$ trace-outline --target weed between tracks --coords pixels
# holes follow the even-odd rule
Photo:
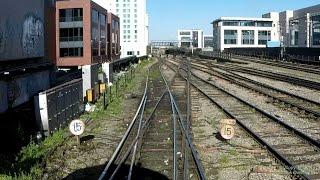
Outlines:
[[[16,158],[16,162],[9,167],[0,167],[0,179],[10,180],[13,179],[21,179],[26,180],[41,179],[43,175],[45,167],[46,162],[50,162],[50,158],[53,154],[59,147],[64,146],[72,147],[75,143],[74,140],[70,140],[70,134],[67,126],[56,132],[39,144],[32,141],[30,144],[23,148]],[[137,67],[135,71],[135,75],[130,82],[128,80],[126,85],[120,87],[118,91],[118,97],[116,94],[112,94],[112,100],[106,110],[103,107],[103,97],[99,99],[96,103],[96,108],[94,112],[89,114],[85,114],[80,117],[84,120],[90,119],[97,122],[109,118],[118,118],[123,113],[124,101],[124,94],[136,91],[140,88],[141,83],[145,77],[146,67],[150,64],[154,63],[154,59],[149,61],[142,61]],[[92,133],[97,134],[103,130],[103,127],[97,126],[96,128],[92,128]],[[122,84],[124,84],[124,77],[118,80]],[[116,91],[116,87],[112,85],[112,91],[115,92]]]

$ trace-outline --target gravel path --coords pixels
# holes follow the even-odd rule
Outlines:
[[[320,140],[320,126],[319,122],[313,119],[306,117],[302,117],[303,115],[293,109],[289,109],[283,105],[279,104],[272,103],[272,99],[242,87],[238,85],[232,84],[229,82],[216,77],[215,76],[212,80],[214,83],[235,95],[269,112],[283,119],[287,123],[296,128],[304,132],[314,138]],[[208,74],[197,70],[194,70],[194,73],[206,79],[212,76]]]
[[[315,101],[320,102],[320,91],[309,89],[304,87],[298,86],[288,83],[280,81],[270,79],[252,75],[250,75],[243,73],[235,72],[235,73],[248,78],[259,82],[264,83],[270,86],[272,86],[285,91],[310,99]]]
[[[95,119],[91,123],[86,126],[85,132],[82,136],[82,143],[78,148],[73,137],[68,139],[63,146],[59,147],[51,157],[47,160],[43,179],[97,179],[102,171],[106,162],[108,161],[121,139],[128,126],[135,114],[136,109],[140,102],[140,98],[131,98],[125,99],[124,97],[122,104],[123,105],[117,108],[121,108],[120,112],[117,116],[111,115],[115,112],[119,111],[118,109],[108,108],[107,112],[100,107],[94,111],[97,111]],[[143,93],[145,77],[145,73],[139,73],[136,77],[136,85],[128,91],[138,97],[142,97]],[[152,65],[150,64],[145,66],[143,72]],[[113,102],[117,104],[121,102]]]
[[[222,140],[219,134],[219,121],[228,117],[218,108],[196,90],[193,88],[191,92],[192,96],[192,132],[194,136],[194,141],[206,172],[207,179],[224,179],[222,180],[238,179],[291,179],[289,174],[282,166],[278,164],[271,158],[266,150],[261,149],[257,143],[245,132],[238,126],[236,126],[236,135],[232,140],[228,141]]]
[[[287,75],[294,77],[296,77],[313,81],[318,82],[320,82],[320,76],[319,74],[315,74],[291,69],[279,67],[263,64],[251,62],[250,61],[247,65],[243,64],[239,66],[249,67],[255,69],[257,69],[272,72],[280,74]]]

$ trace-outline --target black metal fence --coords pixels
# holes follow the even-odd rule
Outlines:
[[[277,47],[273,48],[229,48],[224,50],[224,52],[231,53],[235,55],[253,57],[257,57],[261,59],[269,59],[283,61],[298,63],[305,64],[320,65],[320,48],[304,48],[290,47],[284,48]]]

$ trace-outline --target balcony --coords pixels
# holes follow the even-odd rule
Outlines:
[[[83,36],[74,36],[72,37],[60,37],[60,42],[70,42],[79,41],[83,41]]]
[[[77,16],[79,17],[61,17],[59,18],[59,22],[72,22],[83,21],[83,17],[81,16]]]

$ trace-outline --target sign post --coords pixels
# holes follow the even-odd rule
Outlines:
[[[74,135],[76,136],[77,141],[77,145],[80,145],[81,141],[80,143],[80,135],[82,135],[83,134],[85,129],[85,125],[83,121],[79,120],[74,120],[70,123],[69,128],[70,132]]]
[[[234,127],[236,123],[236,120],[232,119],[224,119],[220,121],[220,132],[221,138],[222,136],[225,140],[229,140],[233,138],[235,134],[235,129]]]

